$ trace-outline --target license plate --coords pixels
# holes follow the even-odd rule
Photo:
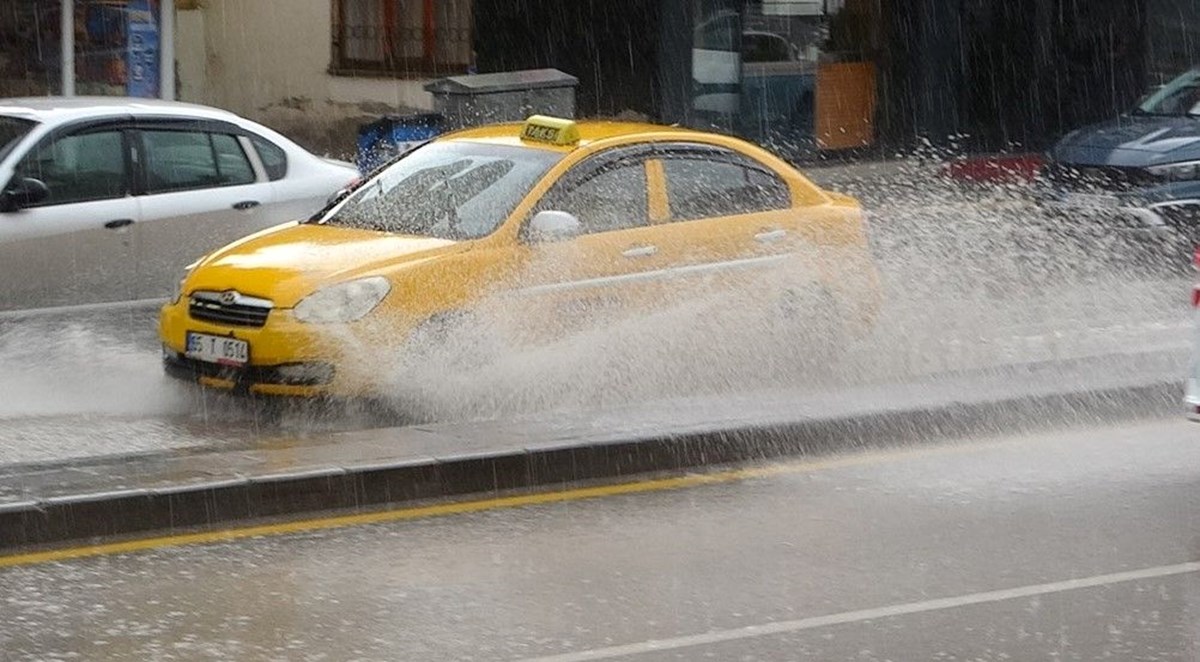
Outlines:
[[[238,367],[244,366],[249,360],[249,345],[247,341],[226,337],[190,332],[187,334],[185,355],[189,358],[206,362]]]
[[[1083,193],[1066,193],[1062,199],[1063,203],[1070,206],[1092,209],[1112,209],[1120,206],[1119,199],[1115,196],[1107,194]]]

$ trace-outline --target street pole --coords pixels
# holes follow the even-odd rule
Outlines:
[[[161,0],[159,4],[160,8],[159,33],[160,45],[159,60],[160,70],[159,75],[160,97],[166,100],[175,100],[175,0]]]
[[[75,48],[74,31],[74,0],[60,0],[60,33],[61,81],[61,94],[68,97],[75,96],[75,71],[74,52]]]

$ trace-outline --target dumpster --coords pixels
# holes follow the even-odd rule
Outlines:
[[[358,134],[356,164],[360,172],[365,174],[416,145],[442,133],[444,121],[441,115],[434,113],[420,113],[407,115],[388,115],[369,123],[360,126]]]
[[[455,76],[432,81],[423,87],[433,95],[434,109],[446,118],[447,126],[453,128],[497,122],[522,121],[534,113],[573,119],[575,113],[575,88],[579,79],[555,69],[538,69],[521,71]]]

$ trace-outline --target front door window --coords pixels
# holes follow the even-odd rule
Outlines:
[[[47,185],[49,196],[38,205],[47,206],[124,197],[128,192],[125,153],[122,132],[118,130],[107,130],[68,135],[37,146],[17,165],[17,177],[39,179]]]

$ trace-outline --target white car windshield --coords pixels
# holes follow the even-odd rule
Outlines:
[[[484,236],[494,231],[548,169],[562,157],[561,153],[531,148],[465,142],[433,142],[414,150],[364,184],[353,195],[324,218],[326,224],[449,239],[469,239]]]

